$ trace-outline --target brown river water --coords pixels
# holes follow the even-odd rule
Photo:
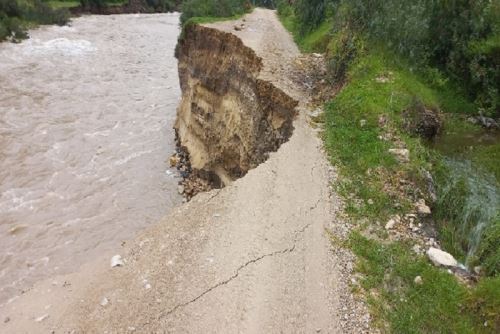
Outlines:
[[[89,16],[73,19],[68,27],[49,26],[32,31],[31,38],[19,44],[0,43],[0,305],[7,303],[35,282],[55,275],[68,273],[96,257],[119,248],[121,244],[149,225],[156,222],[182,200],[177,193],[178,177],[167,161],[174,149],[173,124],[180,94],[174,49],[179,31],[179,14]]]

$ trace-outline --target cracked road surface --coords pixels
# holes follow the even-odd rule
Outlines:
[[[126,262],[123,267],[109,269],[109,258],[98,260],[78,273],[41,284],[12,304],[17,311],[8,314],[12,320],[0,328],[19,332],[92,333],[329,333],[339,333],[337,281],[338,275],[326,230],[331,226],[336,198],[329,188],[330,176],[321,141],[306,122],[305,98],[286,78],[287,69],[299,51],[272,11],[256,10],[246,18],[244,31],[233,31],[234,21],[210,25],[234,33],[263,58],[267,73],[282,73],[273,77],[281,88],[301,101],[293,137],[265,162],[226,188],[198,195],[190,202],[176,209],[159,224],[148,230],[120,251]],[[39,322],[32,320],[47,313],[47,318]]]

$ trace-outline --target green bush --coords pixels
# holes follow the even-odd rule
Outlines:
[[[27,38],[26,26],[30,23],[41,24],[58,24],[63,25],[68,21],[69,13],[63,9],[54,10],[41,0],[18,1],[8,0],[0,0],[0,41],[10,38],[15,41],[25,38]]]

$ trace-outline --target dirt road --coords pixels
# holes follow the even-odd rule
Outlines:
[[[126,261],[123,267],[109,268],[109,258],[99,260],[75,274],[42,283],[10,305],[8,322],[0,324],[0,331],[7,333],[35,332],[114,333],[331,333],[340,332],[338,310],[338,285],[339,275],[327,233],[335,219],[333,214],[337,200],[329,188],[331,177],[321,141],[307,123],[307,98],[286,75],[299,51],[272,11],[257,10],[246,16],[243,30],[235,31],[233,27],[243,21],[214,24],[209,26],[235,33],[264,60],[265,76],[286,92],[301,101],[293,135],[284,145],[265,162],[226,188],[198,195],[190,202],[176,209],[158,225],[146,231],[125,249],[119,251]]]

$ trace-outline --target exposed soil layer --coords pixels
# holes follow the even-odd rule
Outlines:
[[[268,158],[268,153],[275,151],[292,136],[294,119],[298,102],[278,88],[270,81],[261,79],[260,75],[263,66],[262,59],[250,48],[244,45],[240,39],[233,34],[208,27],[197,25],[191,25],[186,28],[177,48],[176,54],[179,60],[179,76],[183,94],[175,127],[179,145],[183,150],[188,152],[192,171],[197,176],[207,179],[216,186],[223,186],[244,175]]]

